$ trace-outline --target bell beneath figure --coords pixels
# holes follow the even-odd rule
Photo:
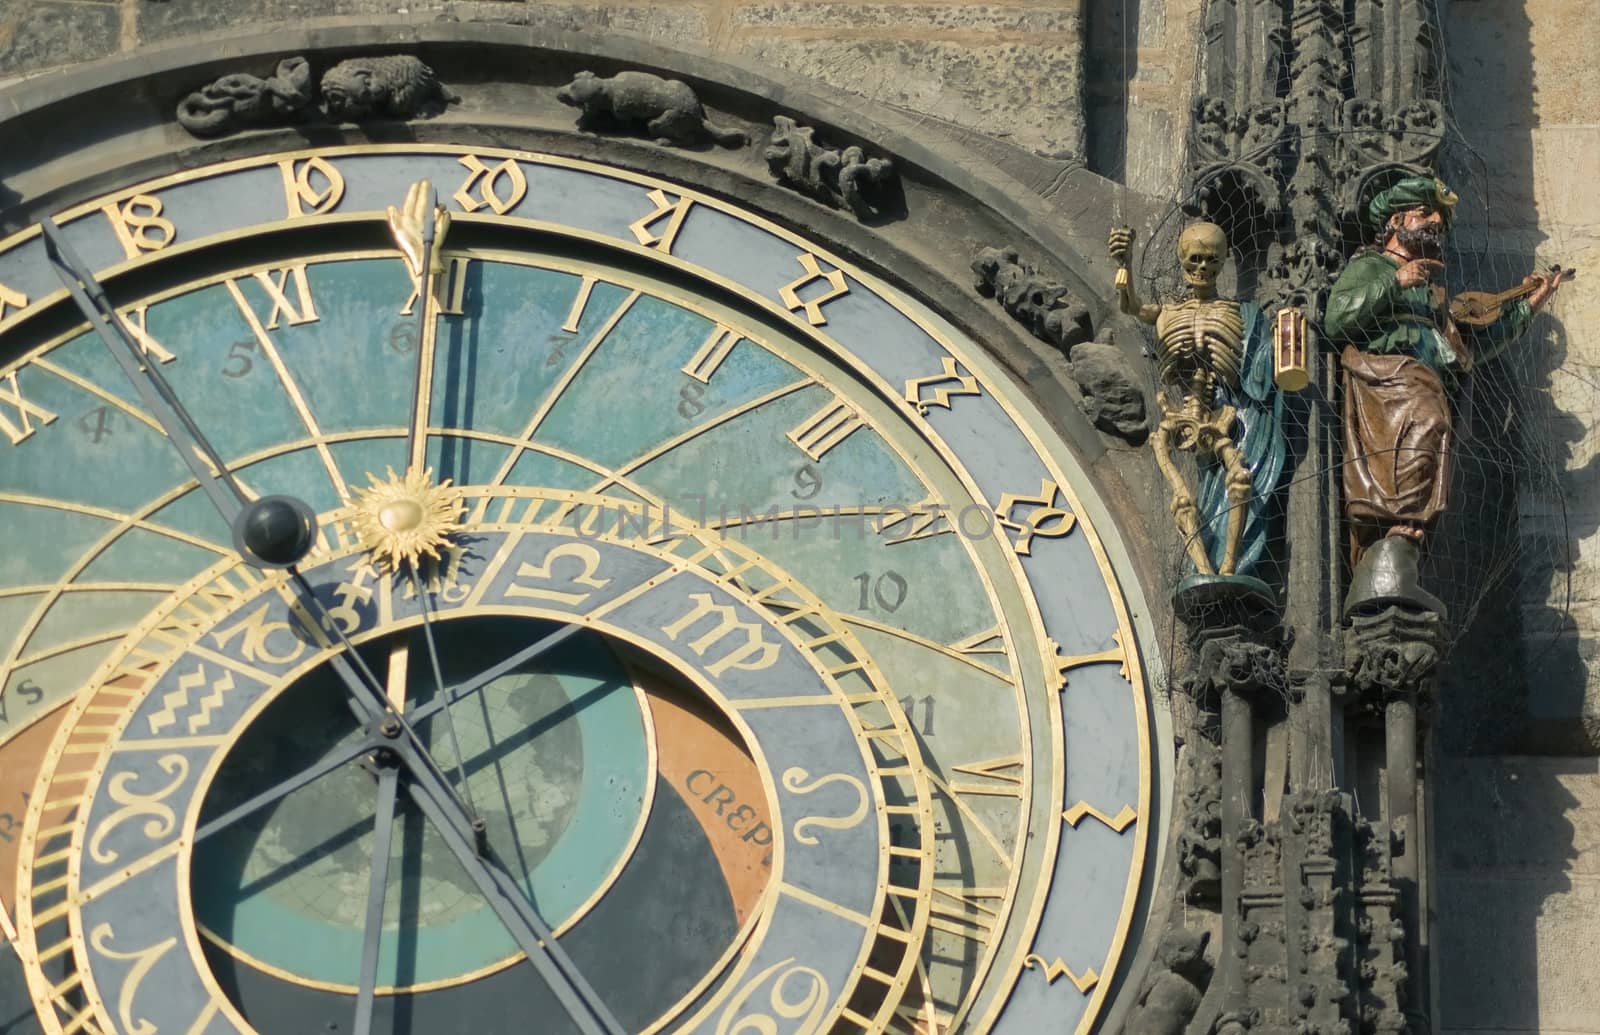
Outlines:
[[[292,496],[274,495],[260,498],[246,505],[233,522],[233,538],[235,547],[250,563],[262,568],[287,568],[297,563],[307,555],[315,544],[317,531],[316,517],[308,504]]]

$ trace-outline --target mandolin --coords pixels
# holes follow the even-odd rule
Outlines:
[[[1498,320],[1504,304],[1529,295],[1538,290],[1542,282],[1532,281],[1499,293],[1483,291],[1465,291],[1453,298],[1449,305],[1451,319],[1458,324],[1479,327],[1486,327]],[[1557,263],[1546,272],[1546,278],[1561,275],[1569,278],[1577,273],[1575,269],[1564,269]]]

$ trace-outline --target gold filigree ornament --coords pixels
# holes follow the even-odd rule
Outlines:
[[[431,469],[412,468],[401,478],[390,467],[384,480],[369,472],[370,488],[356,490],[354,509],[355,528],[363,546],[380,566],[396,571],[406,562],[415,569],[424,557],[438,560],[464,509],[459,491],[451,488],[450,479],[433,485]]]

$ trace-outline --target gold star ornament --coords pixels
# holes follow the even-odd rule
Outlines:
[[[415,569],[424,557],[438,559],[462,513],[463,504],[448,480],[433,485],[431,469],[411,469],[401,478],[389,467],[385,480],[369,473],[370,488],[356,490],[354,524],[361,543],[377,563],[389,570],[397,570],[407,562]]]

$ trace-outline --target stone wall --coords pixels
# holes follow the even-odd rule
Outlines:
[[[1522,347],[1538,351],[1518,367],[1524,376],[1513,433],[1528,451],[1548,458],[1552,471],[1522,489],[1514,514],[1524,559],[1520,580],[1520,651],[1504,682],[1488,678],[1447,687],[1441,708],[1478,711],[1483,726],[1505,732],[1504,741],[1443,737],[1434,784],[1438,921],[1435,936],[1444,1035],[1475,1033],[1600,1033],[1600,973],[1592,958],[1600,924],[1600,694],[1600,434],[1600,199],[1590,170],[1600,166],[1600,68],[1593,51],[1600,34],[1600,5],[1562,0],[1455,0],[1444,7],[1452,107],[1475,166],[1477,196],[1462,199],[1482,212],[1461,228],[1471,247],[1482,250],[1484,275],[1502,287],[1534,265],[1558,261],[1581,269]]]
[[[1054,157],[1082,157],[1086,142],[1081,100],[1084,34],[1081,0],[973,4],[936,0],[838,4],[813,0],[669,0],[654,2],[593,0],[577,3],[522,2],[517,0],[163,0],[0,0],[0,78],[24,75],[143,46],[218,31],[231,32],[311,18],[405,16],[421,21],[481,21],[639,36],[671,46],[708,51],[819,80],[872,99],[936,117]]]

